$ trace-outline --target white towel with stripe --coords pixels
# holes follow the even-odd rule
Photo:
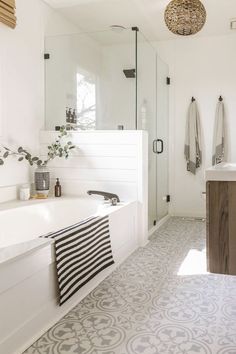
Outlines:
[[[185,157],[187,164],[187,171],[188,171],[195,175],[197,169],[201,167],[202,161],[202,157],[201,134],[201,129],[200,118],[198,108],[195,100],[191,102],[189,107],[186,125],[185,143],[184,152]]]
[[[114,263],[111,246],[109,230],[109,219],[108,215],[103,217],[91,217],[83,221],[58,231],[46,235],[41,237],[51,238],[55,240],[55,246],[56,266],[58,279],[60,298],[60,306],[64,303],[72,296],[83,286],[100,272],[110,266]]]
[[[223,101],[219,101],[217,104],[215,120],[214,134],[213,141],[212,165],[214,165],[227,161],[226,140],[226,123],[224,105]]]

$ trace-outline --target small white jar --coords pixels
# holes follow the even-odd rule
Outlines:
[[[20,186],[19,193],[19,197],[21,201],[26,201],[30,199],[30,189],[29,185],[25,184],[27,185],[24,185]]]

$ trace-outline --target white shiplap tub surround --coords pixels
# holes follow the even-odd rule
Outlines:
[[[1,234],[0,259],[0,318],[0,353],[9,354],[20,354],[91,291],[120,263],[139,246],[146,245],[148,234],[147,218],[148,158],[148,150],[147,133],[142,131],[98,131],[96,132],[72,132],[69,137],[77,147],[73,154],[67,161],[63,159],[55,159],[50,165],[52,176],[52,188],[56,177],[60,178],[63,189],[64,197],[48,199],[47,201],[10,202],[0,207]],[[108,207],[112,247],[115,265],[105,270],[87,284],[62,307],[58,306],[53,244],[47,240],[37,238],[39,235],[56,230],[60,227],[78,221],[76,217],[83,218],[94,212],[95,203],[103,204],[102,198],[93,196],[87,196],[87,189],[102,190],[119,194],[122,203],[115,207]],[[40,139],[42,157],[46,154],[47,146],[57,137],[57,132],[41,132]]]
[[[137,232],[137,202],[122,203],[113,207],[99,199],[63,197],[59,199],[53,198],[43,201],[30,201],[23,205],[20,201],[8,203],[6,209],[0,207],[0,222],[1,226],[0,247],[0,354],[20,354],[61,318],[90,292],[138,247]],[[53,240],[37,237],[55,230],[59,230],[67,225],[71,225],[92,215],[109,215],[109,224],[112,249],[115,264],[100,273],[83,287],[70,299],[59,308],[58,301],[58,288],[57,284]]]
[[[112,192],[118,194],[121,200],[137,200],[139,212],[138,218],[139,222],[138,229],[139,246],[144,246],[148,241],[148,138],[147,131],[111,131],[107,130],[105,131],[96,131],[74,132],[69,133],[69,139],[75,144],[77,148],[67,160],[57,158],[49,164],[52,180],[52,190],[55,183],[55,178],[60,178],[64,194],[70,196],[85,196],[88,190],[98,190]],[[40,137],[41,155],[46,157],[47,151],[47,147],[52,141],[56,139],[58,132],[42,131]]]

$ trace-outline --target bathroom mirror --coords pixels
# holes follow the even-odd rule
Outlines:
[[[55,127],[69,123],[75,130],[114,129],[135,129],[136,82],[135,73],[135,32],[130,29],[116,29],[98,32],[55,36],[45,38],[45,83],[46,119],[45,126],[47,130],[55,130]]]

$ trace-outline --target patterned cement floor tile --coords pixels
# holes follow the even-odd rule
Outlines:
[[[144,248],[140,248],[134,253],[118,268],[82,301],[26,351],[25,354],[158,354],[236,354],[236,277],[231,277],[206,273],[205,250],[205,222],[189,221],[178,218],[172,218],[152,236],[148,245]]]

